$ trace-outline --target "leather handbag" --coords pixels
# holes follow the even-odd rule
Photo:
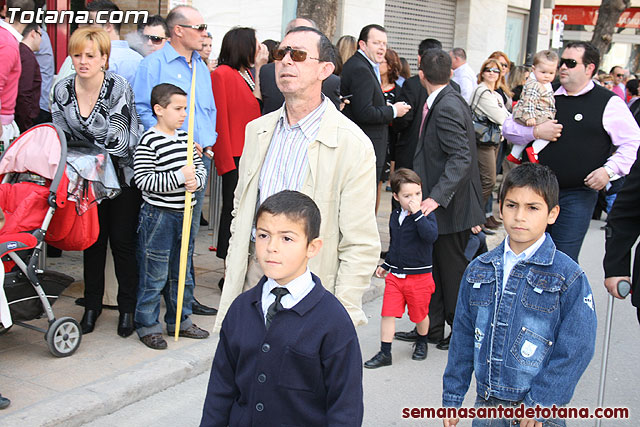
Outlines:
[[[478,111],[477,106],[480,99],[484,93],[490,91],[487,89],[476,97],[478,90],[474,94],[471,105],[472,117],[476,138],[476,142],[478,145],[491,146],[496,146],[500,143],[501,137],[501,133],[499,125],[493,122],[485,115]]]

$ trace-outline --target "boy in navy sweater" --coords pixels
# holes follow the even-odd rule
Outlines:
[[[401,208],[392,212],[389,225],[391,238],[390,248],[383,264],[376,269],[377,277],[386,277],[382,311],[381,332],[381,350],[364,364],[364,368],[376,368],[392,365],[391,346],[395,330],[395,317],[401,318],[407,306],[410,320],[416,324],[418,338],[414,346],[412,360],[424,360],[427,356],[427,334],[429,327],[428,309],[431,296],[436,288],[432,276],[432,247],[439,234],[434,212],[425,217],[420,208],[422,197],[421,179],[414,171],[402,168],[395,171],[390,180],[394,199],[400,203]]]
[[[363,414],[362,364],[359,344],[353,324],[341,303],[323,287],[319,279],[307,269],[308,260],[320,252],[322,241],[318,238],[320,229],[320,210],[309,197],[296,191],[282,191],[267,198],[257,211],[255,242],[256,256],[265,274],[257,286],[242,294],[232,303],[221,327],[220,338],[213,364],[200,426],[279,426],[284,425],[325,426],[361,426]]]

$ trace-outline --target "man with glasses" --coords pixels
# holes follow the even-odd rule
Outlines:
[[[136,106],[141,122],[146,130],[155,125],[156,121],[150,103],[151,90],[160,83],[170,83],[179,87],[189,95],[192,82],[192,67],[196,67],[196,90],[194,126],[194,141],[199,154],[203,156],[203,161],[207,170],[207,183],[213,154],[211,148],[217,139],[216,126],[216,108],[211,85],[210,73],[207,66],[197,51],[201,49],[207,26],[198,10],[190,6],[178,6],[171,10],[166,19],[166,23],[170,33],[170,41],[166,42],[163,48],[144,58],[141,62],[136,74],[134,88]],[[199,230],[202,206],[207,186],[194,194],[197,202],[193,209],[192,218],[191,239],[194,240]],[[200,304],[193,296],[193,305],[186,301],[186,291],[183,317],[192,314],[203,315],[216,315],[217,309]],[[181,127],[184,131],[188,130],[189,116]],[[194,271],[192,262],[190,275]]]
[[[246,129],[245,149],[240,161],[240,177],[235,191],[234,216],[226,264],[225,282],[215,329],[219,330],[225,314],[231,303],[242,291],[254,286],[263,275],[255,257],[254,218],[257,207],[269,196],[285,189],[303,192],[315,200],[323,217],[320,237],[323,241],[322,251],[308,263],[310,270],[320,278],[324,286],[337,297],[345,307],[355,325],[365,324],[367,320],[362,308],[362,294],[369,288],[372,275],[376,267],[380,248],[380,243],[374,211],[375,199],[375,158],[371,142],[357,126],[341,114],[322,92],[322,83],[334,70],[334,49],[327,37],[315,28],[297,27],[287,33],[274,55],[276,59],[275,71],[277,84],[285,99],[285,103],[279,110],[250,122]]]
[[[561,85],[554,93],[557,112],[555,121],[548,121],[533,127],[522,126],[509,117],[504,123],[502,133],[509,141],[518,145],[526,145],[537,138],[553,141],[539,154],[539,162],[550,167],[556,174],[560,187],[560,215],[549,231],[557,248],[578,262],[578,257],[597,199],[598,191],[608,187],[610,179],[617,175],[623,176],[627,174],[635,160],[640,142],[640,130],[624,101],[612,92],[594,84],[592,77],[598,68],[600,57],[596,48],[589,42],[570,42],[562,53],[558,72]]]
[[[284,98],[276,83],[275,70],[275,62],[264,64],[260,69],[260,88],[262,96],[262,114],[264,115],[277,110],[283,105]],[[339,108],[341,102],[340,97],[340,77],[334,74],[325,79],[322,84],[322,92]],[[317,25],[313,20],[305,18],[297,18],[290,21],[285,28],[285,34],[295,27],[301,26],[305,26],[317,29]]]
[[[404,102],[397,102],[392,105],[388,105],[382,92],[379,68],[379,64],[384,61],[387,48],[387,34],[383,26],[371,24],[366,26],[361,30],[358,41],[359,50],[345,62],[341,75],[341,92],[343,96],[352,95],[349,104],[345,106],[343,113],[361,128],[372,141],[376,156],[376,173],[377,193],[376,212],[381,184],[380,181],[384,167],[388,141],[389,124],[394,118],[404,116],[412,107]]]
[[[623,82],[625,76],[623,68],[619,66],[615,66],[611,68],[609,75],[610,74],[612,76],[614,85],[612,91],[622,98],[624,100],[626,100],[625,93],[625,86]]]
[[[169,38],[169,31],[165,20],[159,15],[153,15],[148,18],[146,22],[140,22],[138,25],[138,35],[140,36],[142,44],[139,48],[139,52],[144,56],[147,56],[152,53],[163,48],[166,42]]]

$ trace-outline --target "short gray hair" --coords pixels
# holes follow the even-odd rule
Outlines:
[[[467,58],[465,50],[463,48],[457,47],[458,48],[453,48],[451,51],[452,55],[459,59],[465,60],[465,62]]]

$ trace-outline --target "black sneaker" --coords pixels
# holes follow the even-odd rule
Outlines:
[[[373,369],[385,366],[390,366],[392,363],[392,359],[391,355],[387,356],[381,350],[372,358],[363,364],[365,368]]]
[[[412,357],[413,360],[424,360],[427,358],[427,354],[428,348],[427,343],[419,341],[414,342],[414,349]]]

